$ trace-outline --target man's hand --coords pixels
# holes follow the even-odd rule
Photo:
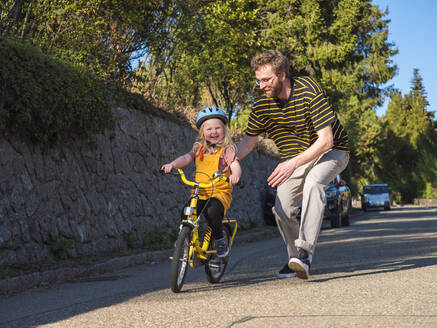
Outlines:
[[[333,136],[332,129],[330,125],[329,125],[317,131],[318,139],[307,149],[303,152],[296,156],[291,159],[279,164],[269,177],[267,180],[270,187],[274,187],[279,186],[289,178],[298,167],[307,163],[315,159],[333,147]]]
[[[292,159],[286,161],[279,164],[268,178],[267,181],[270,187],[276,187],[280,185],[288,179],[292,174],[298,166],[297,163],[296,158],[292,158]]]

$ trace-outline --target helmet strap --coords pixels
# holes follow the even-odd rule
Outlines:
[[[203,159],[204,151],[204,147],[203,144],[200,148],[199,153],[199,158],[201,162]]]

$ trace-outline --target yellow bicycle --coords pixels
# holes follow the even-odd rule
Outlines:
[[[211,179],[211,183],[205,184],[187,180],[183,171],[179,169],[176,169],[183,183],[193,188],[190,198],[189,205],[184,208],[184,216],[181,221],[178,237],[175,243],[171,266],[171,279],[170,277],[171,290],[176,293],[181,291],[186,277],[188,267],[195,268],[205,265],[205,271],[207,279],[210,283],[216,283],[220,281],[225,271],[229,258],[230,253],[225,257],[220,258],[216,254],[214,238],[212,236],[212,228],[207,224],[204,234],[200,228],[202,221],[207,221],[202,214],[198,213],[197,206],[199,198],[199,190],[207,188],[214,188],[214,184],[221,180],[227,180],[226,176],[217,171]],[[223,218],[223,234],[230,251],[237,231],[238,224],[236,220]]]

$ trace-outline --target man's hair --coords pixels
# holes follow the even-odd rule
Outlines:
[[[254,72],[260,68],[266,65],[270,64],[274,72],[278,77],[284,71],[288,77],[290,73],[290,66],[287,58],[280,52],[276,50],[270,49],[272,50],[267,50],[253,57],[251,61],[251,66]]]

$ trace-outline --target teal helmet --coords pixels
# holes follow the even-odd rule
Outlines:
[[[223,122],[226,126],[228,119],[227,115],[224,110],[214,106],[207,106],[202,109],[199,112],[196,118],[196,126],[199,130],[203,122],[209,119],[213,118],[217,118],[223,121]]]

